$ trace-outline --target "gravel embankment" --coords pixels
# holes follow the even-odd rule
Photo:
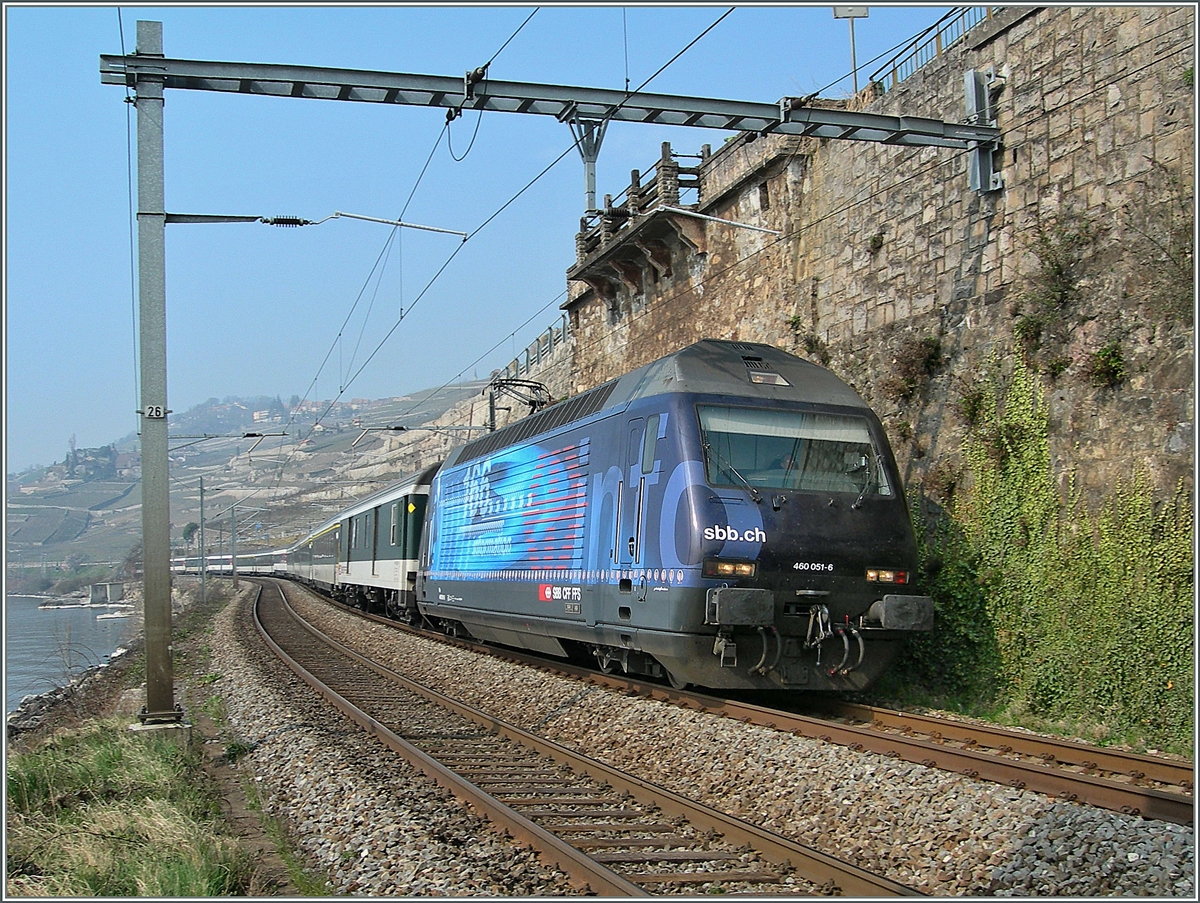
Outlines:
[[[1122,815],[992,784],[593,687],[398,633],[313,602],[300,606],[324,631],[402,673],[437,685],[483,710],[642,777],[931,895],[1195,897],[1194,829]],[[248,759],[264,789],[270,812],[289,821],[301,846],[329,871],[339,893],[553,895],[574,894],[561,875],[485,828],[421,775],[396,761],[348,722],[322,714],[310,690],[276,670],[265,683],[254,664],[260,656],[234,642],[233,606],[220,616],[212,647],[231,721],[243,738],[258,745]]]
[[[521,848],[463,807],[450,795],[346,719],[334,713],[267,651],[246,620],[244,606],[230,605],[216,618],[211,642],[213,668],[220,677],[212,689],[222,697],[238,740],[254,747],[239,763],[254,775],[267,813],[287,825],[296,846],[330,877],[331,894],[419,896],[512,896],[576,894],[562,873],[541,864],[530,850]]]

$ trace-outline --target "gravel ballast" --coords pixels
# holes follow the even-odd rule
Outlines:
[[[1195,898],[1194,829],[1106,811],[1006,787],[608,690],[409,635],[334,609],[321,601],[302,600],[296,607],[328,634],[393,669],[565,746],[928,894],[1008,896],[1134,895]],[[265,678],[261,644],[232,604],[216,620],[211,648],[231,726],[254,749],[244,760],[256,776],[269,812],[291,826],[298,845],[329,873],[336,892],[360,894],[577,895],[562,875],[500,835],[348,721],[325,711],[309,689],[274,664]]]
[[[213,672],[220,675],[212,687],[222,698],[235,740],[252,748],[238,763],[252,775],[267,814],[285,824],[298,850],[309,857],[313,868],[328,875],[331,894],[419,896],[516,896],[577,894],[560,871],[542,865],[532,851],[519,847],[349,720],[333,712],[314,693],[270,654],[246,621],[246,601],[227,606],[215,620],[211,642]]]

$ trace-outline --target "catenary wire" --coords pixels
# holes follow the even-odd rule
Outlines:
[[[564,159],[575,146],[573,142],[553,161],[503,205],[475,229],[470,234],[450,255],[426,285],[418,296],[409,307],[409,310],[405,312],[389,330],[364,362],[348,381],[343,385],[339,385],[339,391],[323,413],[317,418],[312,427],[304,438],[308,437],[328,414],[357,378],[395,332],[404,318],[424,296],[459,253],[468,241],[488,225],[563,159]],[[734,8],[730,8],[649,77],[633,92],[627,92],[625,99],[611,110],[607,116],[611,117],[627,101],[644,88],[651,81],[677,60],[688,50],[706,35],[722,21],[732,13]],[[275,481],[276,486],[282,479],[284,469],[294,456],[294,449],[279,464]],[[338,340],[345,326],[357,305],[365,288],[365,283],[360,292],[338,335]],[[309,390],[316,384],[321,372],[324,368],[324,364],[332,353],[333,347],[331,348],[313,380]],[[532,17],[532,13],[517,30],[512,37],[516,35]],[[253,491],[247,498],[252,497],[262,490],[262,487]],[[294,422],[295,413],[288,423]],[[506,41],[501,50],[508,46]],[[339,343],[335,338],[334,346]],[[377,258],[376,265],[377,267],[380,259]],[[498,56],[500,50],[492,57]],[[383,251],[379,257],[383,256]]]
[[[631,92],[627,91],[625,102],[630,99],[678,59],[688,50],[733,12],[733,8],[730,8],[672,57],[650,76],[638,86],[636,90]],[[574,146],[573,144],[568,147],[548,166],[515,195],[490,216],[479,226],[470,233],[467,240],[475,236],[521,196],[530,187],[566,156]],[[316,423],[320,423],[322,418],[327,415],[334,405],[344,392],[370,362],[391,336],[395,332],[403,318],[402,316],[392,327],[378,344],[375,349],[363,364],[345,384],[341,386],[341,390],[323,414],[317,419]],[[436,280],[462,249],[463,245],[461,243],[451,254],[447,260],[437,272],[410,306],[406,314],[410,312],[432,286]],[[610,118],[623,105],[624,101],[613,108],[605,118]],[[352,307],[351,315],[354,312]],[[524,28],[524,22],[521,27]]]
[[[409,307],[409,312],[416,306],[470,239],[477,235],[572,151],[575,146],[573,142],[538,174],[470,233],[452,253],[430,280],[422,291]],[[679,51],[643,82],[639,86],[634,92],[628,93],[625,99],[608,113],[606,118],[611,117],[616,111],[692,47],[733,12],[735,8],[730,8]],[[372,353],[346,384],[346,389],[356,379],[384,345],[402,322],[398,320],[378,344]]]
[[[576,147],[573,141],[561,154],[503,205],[467,236],[464,240],[450,255],[426,285],[419,295],[379,342],[363,364],[344,385],[340,385],[337,395],[332,399],[324,412],[318,417],[305,437],[309,436],[333,408],[352,384],[395,332],[403,320],[421,300],[470,239],[476,235],[489,224],[564,158]],[[609,112],[610,117],[630,99],[684,54],[688,50],[734,11],[730,8],[650,76],[633,92],[627,92],[626,97]],[[279,466],[275,481],[277,485],[282,479],[284,468],[294,455],[293,451]],[[324,363],[310,386],[310,392],[324,367]],[[332,347],[326,357],[326,362],[332,351]],[[294,422],[295,412],[289,423]],[[353,311],[347,317],[347,322]]]
[[[924,37],[934,31],[945,21],[958,14],[959,8],[953,8],[934,23],[916,35],[906,39],[881,52],[871,59],[858,66],[859,71],[866,69],[885,57],[907,46],[917,43]],[[825,91],[853,76],[853,72],[848,72],[817,90],[814,95],[818,96]]]
[[[344,320],[302,399],[302,403],[307,401],[309,393],[313,391],[333,352],[337,347],[340,340],[374,272],[378,268],[388,246],[386,242],[384,246],[376,260],[355,301]],[[402,219],[417,189],[427,170],[445,131],[445,124],[439,133],[411,192],[398,218]],[[291,426],[295,421],[295,411],[287,424]],[[393,235],[400,227],[393,227]]]
[[[447,128],[446,132],[447,148],[450,156],[456,162],[461,162],[466,159],[473,147],[477,138],[482,120],[484,111],[480,108],[473,133],[467,148],[460,157],[455,154],[452,147],[449,125],[451,120],[447,118]],[[533,10],[530,14],[481,68],[485,75],[491,65],[511,42],[519,34],[538,11],[540,7]]]
[[[629,52],[628,41],[627,18],[627,10],[623,5],[622,10],[622,26],[624,59],[624,72],[625,90],[628,91],[630,86],[629,69]]]
[[[539,10],[540,12],[540,7],[536,7],[514,32],[510,36],[483,66],[482,68],[486,70],[499,56],[524,28]]]
[[[133,159],[132,114],[133,99],[128,84],[125,89],[127,165],[128,224],[129,234],[131,318],[132,326],[133,372],[135,409],[140,409],[140,381],[138,307],[136,248],[134,227],[135,217],[135,208],[133,178],[134,166]],[[117,7],[122,60],[126,57],[121,8]],[[137,434],[141,434],[141,418],[137,417]]]
[[[339,342],[371,279],[378,269],[376,287],[363,320],[359,335],[349,361],[345,365],[347,370],[353,367],[374,306],[390,254],[392,243],[399,236],[401,226],[394,226],[372,268],[334,341]],[[469,153],[475,142],[482,116],[481,109],[470,145],[461,158],[455,157],[450,141],[450,118],[446,120],[406,201],[398,218],[402,220],[423,178],[444,135],[450,155],[460,162]],[[485,72],[511,42],[524,28],[540,8],[535,8],[482,67]],[[401,298],[400,311],[397,323],[404,318],[403,302]],[[343,389],[342,382],[346,372],[340,372],[339,377],[339,387]],[[324,368],[323,362],[317,377]]]
[[[839,215],[852,208],[867,203],[873,198],[874,194],[860,196],[817,220],[806,224],[776,239],[760,249],[735,262],[720,272],[706,277],[705,281],[720,275],[730,269],[747,263],[759,254],[771,249],[781,242],[795,237],[803,232],[816,226],[830,217]],[[929,170],[942,166],[946,166],[962,158],[964,154],[961,152],[956,154],[949,160],[939,160],[906,179],[891,186],[886,190],[891,191],[908,181],[924,177]],[[1156,58],[1145,66],[1120,74],[1119,79],[1129,78],[1150,67],[1156,65],[1168,56],[1180,54],[1182,49]],[[1051,111],[1047,110],[1039,114],[1030,116],[1028,120],[1008,127],[1007,132],[1024,126]],[[1085,96],[1107,88],[1111,83],[1115,83],[1116,79],[1112,82],[1106,82],[1084,95],[1076,96]],[[631,325],[632,321],[641,318],[644,314],[629,318]]]
[[[430,280],[420,294],[410,305],[406,315],[416,306],[470,239],[476,236],[574,149],[574,142],[567,147],[549,164],[470,233],[464,241],[451,254]],[[732,8],[722,15],[642,83],[637,90],[626,97],[627,101],[674,62],[732,12]],[[375,356],[399,326],[401,321],[397,321],[343,388],[343,394]],[[610,114],[619,109],[620,104]]]
[[[783,242],[793,239],[833,218],[837,217],[876,198],[877,193],[871,193],[864,196],[859,196],[817,219],[769,241],[762,247],[731,263],[719,271],[706,275],[702,281],[706,282],[723,276],[729,272],[749,263],[755,258],[776,248]],[[935,160],[906,178],[888,187],[885,191],[892,191],[908,182],[926,178],[936,169],[955,165],[967,155],[968,151],[958,151],[948,159]],[[1032,114],[1026,119],[1008,126],[1005,133],[1021,129],[1045,115],[1079,99],[1105,90],[1118,79],[1098,85],[1093,89],[1040,114]],[[1165,58],[1186,53],[1186,47],[1157,56],[1144,66],[1120,74],[1117,78],[1124,79],[1135,77],[1145,70],[1162,63]],[[675,292],[660,299],[655,308],[661,310],[670,310],[672,300],[686,293],[689,289],[681,288]],[[620,328],[627,329],[635,322],[650,314],[649,310],[631,315]],[[601,340],[597,339],[591,344],[598,345]],[[687,314],[679,313],[677,318]],[[583,345],[584,350],[591,346]],[[1122,56],[1129,51],[1122,51]]]

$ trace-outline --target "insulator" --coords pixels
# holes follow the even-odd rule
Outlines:
[[[285,227],[297,227],[309,224],[309,221],[296,216],[276,216],[265,221],[270,225]]]

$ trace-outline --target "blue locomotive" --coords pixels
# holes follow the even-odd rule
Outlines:
[[[859,396],[829,370],[765,344],[704,340],[454,450],[443,463],[356,505],[287,553],[284,570],[351,601],[374,603],[391,614],[477,639],[564,657],[594,659],[601,669],[664,678],[675,686],[826,691],[864,689],[886,669],[910,633],[932,629],[933,602],[914,591],[915,542],[897,467],[878,419]],[[310,561],[322,541],[326,550],[320,578]]]

